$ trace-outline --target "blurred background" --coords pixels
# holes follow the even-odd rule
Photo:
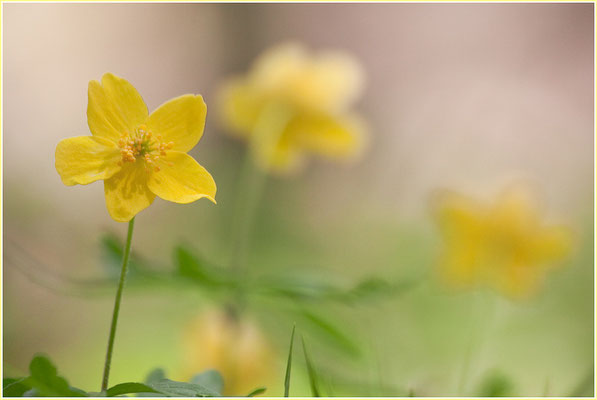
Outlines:
[[[139,90],[151,111],[170,98],[189,92],[202,94],[209,108],[203,140],[190,153],[213,175],[218,185],[217,206],[203,200],[184,206],[158,200],[138,216],[132,250],[158,273],[174,269],[173,248],[183,244],[215,264],[226,263],[234,204],[246,145],[223,134],[215,109],[217,90],[229,75],[246,72],[257,55],[270,46],[292,39],[315,49],[337,48],[352,53],[362,64],[367,76],[366,90],[355,108],[369,121],[371,134],[369,147],[360,160],[347,166],[315,159],[301,175],[268,179],[249,242],[248,263],[251,271],[335,281],[348,285],[370,276],[397,283],[417,281],[413,288],[357,304],[317,303],[305,306],[320,309],[325,320],[311,329],[293,314],[300,306],[287,298],[285,306],[270,298],[257,299],[247,311],[254,335],[267,351],[250,359],[247,369],[264,363],[272,368],[250,386],[268,386],[267,395],[281,395],[290,333],[294,322],[306,339],[328,395],[440,396],[494,394],[533,396],[593,395],[594,326],[593,227],[594,91],[594,4],[3,4],[3,207],[3,376],[24,376],[30,358],[39,351],[48,354],[73,386],[99,391],[115,286],[102,284],[107,272],[106,237],[122,242],[127,226],[111,220],[105,208],[102,183],[65,187],[54,167],[54,148],[61,138],[89,134],[86,118],[87,83],[109,71],[128,80]],[[451,292],[432,278],[440,240],[429,211],[429,194],[441,187],[490,198],[506,184],[522,178],[536,187],[548,222],[569,224],[577,238],[574,255],[548,277],[544,289],[532,299],[517,303],[487,290]],[[216,295],[193,284],[141,285],[132,278],[124,294],[112,368],[111,383],[142,380],[153,367],[164,367],[171,379],[186,379],[187,367],[201,351],[202,317],[221,307]],[[296,351],[291,396],[310,396],[302,354]]]

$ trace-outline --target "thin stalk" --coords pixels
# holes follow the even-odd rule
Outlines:
[[[457,393],[458,396],[466,396],[466,392],[468,388],[468,384],[471,378],[471,372],[474,361],[478,359],[483,347],[483,343],[486,338],[486,334],[490,329],[495,319],[496,303],[495,295],[492,294],[489,298],[481,299],[482,293],[479,289],[477,292],[473,294],[473,299],[470,304],[471,308],[470,313],[470,327],[469,340],[465,351]],[[486,301],[482,305],[482,300]]]
[[[284,397],[289,397],[290,382],[292,362],[292,358],[294,338],[296,325],[293,325],[293,328],[290,341],[289,351],[285,376],[284,387]]]
[[[230,267],[238,273],[239,284],[235,294],[234,308],[238,311],[245,303],[245,285],[247,281],[246,258],[256,214],[266,186],[268,174],[262,167],[255,165],[255,158],[266,149],[272,150],[278,142],[292,116],[287,107],[278,103],[271,103],[264,108],[256,124],[248,145],[241,173],[237,199],[237,206],[234,213]]]
[[[103,392],[107,390],[114,342],[121,300],[126,276],[127,272],[134,226],[134,216],[129,223],[126,243],[124,252],[123,261],[118,287],[115,300],[109,336],[106,356],[103,375],[101,390]]]

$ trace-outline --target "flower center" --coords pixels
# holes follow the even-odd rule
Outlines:
[[[140,159],[144,161],[146,170],[150,171],[152,167],[157,173],[160,169],[156,162],[162,157],[166,156],[166,150],[170,150],[174,144],[173,142],[164,143],[159,135],[154,138],[153,133],[148,129],[146,125],[142,124],[137,126],[132,134],[127,132],[122,135],[118,143],[121,150],[122,159],[118,162],[120,166],[127,162],[135,162]]]

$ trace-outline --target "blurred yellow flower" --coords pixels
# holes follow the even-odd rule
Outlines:
[[[294,42],[272,48],[258,58],[247,75],[231,79],[222,89],[220,96],[222,119],[232,133],[250,140],[250,146],[258,165],[267,170],[282,173],[298,170],[304,163],[306,155],[310,153],[330,158],[343,159],[354,157],[364,147],[365,125],[359,116],[349,111],[349,107],[360,95],[363,85],[363,73],[357,61],[345,53],[333,51],[322,52],[316,56],[310,55],[304,47]]]
[[[97,180],[103,179],[107,209],[114,221],[127,222],[152,203],[156,195],[166,200],[178,203],[190,203],[205,196],[215,203],[216,185],[210,174],[190,156],[185,153],[194,147],[202,136],[206,117],[206,106],[201,96],[184,95],[164,103],[149,116],[146,105],[137,91],[129,82],[108,72],[102,77],[101,84],[96,80],[89,82],[87,117],[92,136],[82,136],[65,139],[57,143],[55,166],[65,185],[88,184]]]
[[[546,273],[570,252],[572,245],[571,231],[562,226],[548,226],[542,222],[539,207],[529,191],[522,187],[512,187],[501,194],[493,204],[485,204],[459,194],[448,192],[438,195],[434,210],[436,219],[445,243],[445,249],[441,258],[440,267],[441,276],[450,284],[459,287],[464,287],[476,284],[486,284],[513,298],[523,298],[535,293]]]
[[[224,395],[233,396],[244,396],[254,389],[262,386],[271,387],[272,380],[275,376],[274,353],[269,344],[257,326],[245,317],[235,318],[225,312],[212,310],[203,314],[188,325],[183,335],[184,365],[183,379],[187,380],[194,375],[208,369],[215,369],[222,374],[224,382]]]

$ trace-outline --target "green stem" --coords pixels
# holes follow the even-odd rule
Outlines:
[[[124,251],[123,262],[117,291],[114,306],[109,337],[102,381],[101,392],[107,391],[114,342],[122,294],[128,266],[135,218],[130,220],[128,227],[128,231],[126,243]]]
[[[240,182],[237,198],[238,202],[233,223],[235,227],[233,231],[231,268],[237,270],[242,270],[246,255],[247,248],[252,228],[261,196],[264,190],[267,176],[266,173],[255,166],[250,151],[247,151],[241,173]]]
[[[230,268],[238,273],[240,283],[235,292],[234,303],[231,307],[235,316],[245,303],[245,285],[247,281],[246,258],[252,230],[255,221],[256,213],[266,185],[268,174],[260,167],[255,165],[255,155],[264,148],[273,148],[280,139],[292,115],[285,105],[275,103],[267,104],[261,113],[250,138],[240,178],[239,192],[237,196],[237,205],[234,215],[232,236],[233,234]]]
[[[471,368],[475,359],[479,357],[486,334],[490,329],[495,316],[496,300],[495,295],[491,295],[487,298],[481,298],[482,292],[477,290],[470,304],[471,308],[470,313],[470,328],[469,339],[463,361],[458,389],[457,396],[466,396],[466,392],[468,388],[468,382],[471,378]],[[482,300],[486,301],[482,305]]]

